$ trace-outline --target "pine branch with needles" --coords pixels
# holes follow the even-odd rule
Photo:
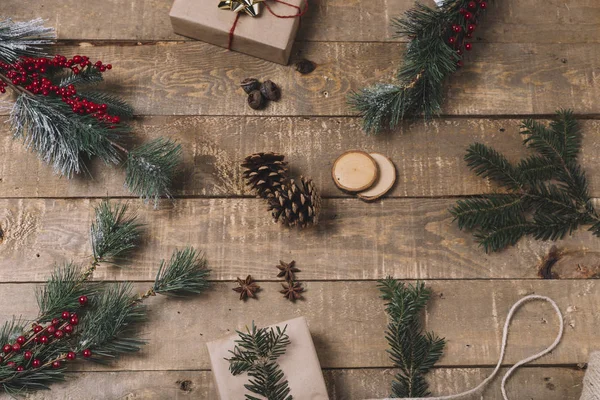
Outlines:
[[[549,126],[533,120],[524,120],[521,127],[523,144],[534,153],[515,164],[510,162],[505,156],[485,144],[476,143],[470,146],[465,157],[468,167],[478,175],[495,183],[507,192],[460,200],[450,211],[460,229],[473,230],[476,241],[488,252],[494,252],[515,244],[524,236],[530,235],[539,240],[559,240],[572,233],[583,225],[590,225],[589,229],[595,236],[600,236],[600,217],[593,205],[585,172],[577,161],[581,148],[581,133],[579,125],[571,111],[561,109]]]

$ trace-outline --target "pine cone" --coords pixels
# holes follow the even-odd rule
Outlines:
[[[276,191],[269,195],[269,209],[272,213],[274,220],[291,227],[296,226],[303,228],[309,225],[317,225],[321,203],[321,199],[312,180],[307,178],[301,177],[300,181],[297,183],[292,179],[284,184]]]
[[[284,161],[284,155],[270,152],[271,153],[258,153],[247,156],[241,166],[246,169],[242,174],[248,186],[255,190],[258,196],[265,199],[282,185],[288,179],[288,171],[287,162]]]

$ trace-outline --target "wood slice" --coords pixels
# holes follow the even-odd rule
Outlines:
[[[344,153],[338,157],[334,163],[332,170],[332,176],[335,183],[341,189],[351,192],[358,192],[369,188],[374,184],[378,177],[379,173],[377,163],[370,155],[365,152],[357,150],[352,150]]]
[[[364,200],[370,201],[378,199],[384,195],[392,188],[395,183],[397,174],[395,166],[389,158],[380,153],[368,153],[375,160],[378,165],[379,172],[379,176],[376,182],[368,189],[358,194],[358,197]]]

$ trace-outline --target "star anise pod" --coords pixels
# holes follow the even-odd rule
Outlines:
[[[295,266],[295,261],[293,260],[289,263],[285,263],[284,261],[280,260],[280,265],[275,266],[280,270],[280,271],[277,276],[281,278],[282,277],[287,281],[291,281],[295,280],[295,275],[294,273],[298,272],[302,272],[297,268]]]
[[[294,302],[298,299],[303,299],[301,292],[305,291],[300,282],[290,281],[286,283],[282,283],[283,290],[280,291],[287,299]]]
[[[245,300],[248,298],[256,298],[255,294],[260,288],[253,279],[249,274],[245,280],[243,280],[238,277],[237,280],[239,287],[233,288],[232,290],[240,294],[240,300]]]

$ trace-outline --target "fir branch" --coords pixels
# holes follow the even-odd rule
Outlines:
[[[116,263],[123,260],[139,245],[141,233],[141,228],[143,225],[137,222],[137,215],[128,213],[128,208],[127,204],[118,204],[112,207],[107,200],[103,200],[95,209],[95,221],[91,224],[90,234],[95,262],[105,261],[106,262]]]
[[[10,19],[0,20],[0,61],[7,63],[12,63],[24,56],[44,56],[43,46],[48,45],[53,43],[56,36],[54,28],[44,27],[44,20],[39,18],[28,21],[22,22],[15,22]]]
[[[94,295],[97,291],[97,285],[86,283],[87,275],[81,266],[72,263],[68,263],[60,267],[56,268],[44,286],[36,290],[36,297],[40,313],[37,321],[45,322],[50,320],[57,315],[66,310],[74,310],[79,308],[78,298],[83,295]]]
[[[287,326],[283,328],[257,328],[253,322],[251,328],[246,333],[238,331],[240,339],[236,341],[236,345],[231,353],[232,357],[226,360],[230,362],[230,372],[235,376],[246,372],[251,378],[245,388],[251,392],[265,397],[269,400],[292,400],[287,380],[277,362],[278,358],[286,353],[286,347],[291,343],[286,332]],[[245,399],[254,400],[257,398],[247,394]]]
[[[509,189],[518,189],[522,187],[523,182],[518,170],[503,155],[491,148],[480,143],[474,143],[468,149],[465,158],[468,167],[470,168],[479,176],[490,179],[503,186]]]
[[[45,162],[53,165],[55,172],[69,178],[86,170],[85,161],[89,158],[96,156],[102,159],[106,163],[118,164],[121,160],[120,155],[114,145],[129,128],[123,124],[118,124],[114,129],[92,117],[87,115],[74,114],[67,104],[56,98],[33,96],[24,93],[18,97],[10,116],[10,122],[14,131],[14,136],[23,140],[26,146],[36,151]]]
[[[78,74],[74,74],[73,72],[69,72],[66,76],[62,78],[59,84],[60,87],[66,87],[70,85],[91,84],[98,83],[103,81],[103,77],[102,72],[97,68],[92,66],[88,66],[80,70]]]
[[[416,285],[408,285],[389,277],[378,281],[378,288],[381,293],[381,297],[386,303],[386,313],[388,314],[389,322],[386,333],[386,339],[391,347],[388,351],[395,368],[400,370],[392,383],[392,397],[425,397],[430,395],[428,385],[424,377],[441,357],[445,346],[445,340],[438,337],[432,333],[424,333],[421,326],[420,317],[430,298],[432,292],[425,287],[424,283],[418,281]]]
[[[206,262],[205,257],[192,248],[187,248],[180,251],[175,251],[167,265],[163,259],[162,261],[153,286],[152,291],[157,294],[180,296],[202,293],[211,286],[207,279],[210,272],[206,267]]]
[[[170,188],[181,158],[181,146],[167,139],[159,138],[146,143],[129,152],[126,163],[126,185],[130,191],[145,199],[146,201],[153,200],[156,206],[161,196],[171,197]]]
[[[363,119],[363,128],[368,133],[378,133],[386,129],[394,129],[404,118],[422,115],[427,119],[440,113],[443,100],[443,83],[462,63],[462,47],[467,36],[468,29],[475,27],[482,9],[478,7],[469,11],[470,19],[461,14],[461,10],[467,11],[469,0],[445,0],[441,6],[434,8],[418,3],[401,18],[391,21],[398,37],[408,37],[410,41],[405,52],[402,64],[397,73],[397,82],[393,84],[377,84],[352,93],[347,101],[359,114]],[[453,27],[460,27],[459,33],[453,32]]]
[[[91,101],[97,104],[107,104],[107,112],[109,115],[118,116],[125,118],[133,118],[134,112],[133,108],[127,102],[116,96],[102,92],[96,91],[84,91],[78,93],[78,96],[89,101]]]
[[[476,143],[469,147],[465,159],[468,165],[476,174],[494,181],[509,190],[510,196],[487,195],[477,199],[459,200],[451,212],[460,229],[474,229],[476,241],[488,252],[497,251],[517,243],[523,236],[530,235],[539,240],[559,240],[570,234],[581,225],[592,225],[589,230],[600,237],[600,218],[592,203],[586,176],[577,159],[581,145],[581,131],[571,111],[561,109],[549,126],[529,119],[522,123],[523,144],[536,153],[520,161],[517,166],[513,166],[502,154],[484,145]]]
[[[146,308],[137,300],[137,296],[133,294],[131,283],[123,283],[109,284],[96,298],[80,324],[81,333],[78,340],[77,349],[80,351],[84,349],[90,349],[93,354],[92,360],[101,363],[109,362],[124,353],[130,353],[139,351],[146,341],[137,338],[136,324],[146,320]]]

